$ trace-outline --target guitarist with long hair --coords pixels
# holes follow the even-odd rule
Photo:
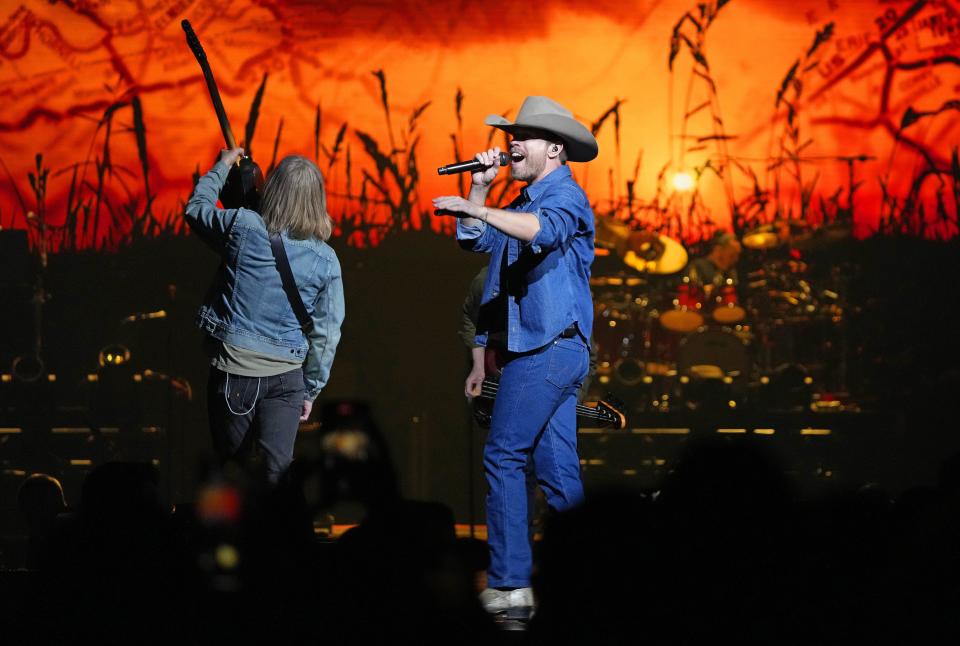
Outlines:
[[[457,217],[457,239],[466,250],[490,254],[489,272],[484,285],[477,337],[478,345],[486,345],[488,336],[499,332],[505,342],[505,359],[484,452],[484,466],[489,489],[486,503],[488,540],[491,556],[487,588],[480,596],[487,611],[523,620],[534,605],[530,581],[532,565],[525,469],[531,459],[550,508],[561,510],[577,505],[583,497],[576,433],[577,392],[588,371],[589,355],[588,345],[593,323],[593,306],[589,283],[590,268],[594,258],[594,216],[587,197],[572,175],[566,161],[588,162],[598,154],[597,140],[567,109],[547,97],[531,96],[524,101],[514,122],[492,114],[485,122],[510,134],[510,172],[514,178],[528,185],[506,210],[484,205],[501,163],[499,147],[476,154],[484,168],[474,173],[468,200],[458,196],[439,196],[432,201],[437,213]]]
[[[334,251],[325,241],[333,232],[321,172],[311,160],[298,156],[285,157],[268,177],[260,199],[259,213],[247,208],[218,209],[217,200],[230,169],[243,153],[242,148],[224,150],[215,166],[200,179],[186,207],[186,220],[191,228],[223,259],[198,315],[197,325],[206,332],[206,349],[211,365],[208,386],[208,411],[214,448],[220,460],[245,462],[259,451],[268,480],[275,483],[291,463],[299,422],[308,419],[315,399],[328,381],[344,317],[344,299],[340,264]],[[283,276],[283,264],[290,270],[288,276]]]

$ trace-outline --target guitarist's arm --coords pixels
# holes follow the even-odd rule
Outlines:
[[[476,327],[479,316],[480,304],[484,284],[488,268],[484,267],[472,280],[463,304],[460,335],[466,346],[470,349],[471,357],[471,369],[465,381],[464,392],[469,400],[480,394],[483,380],[485,376],[484,365],[485,347],[476,343]]]
[[[190,228],[219,253],[223,251],[227,235],[239,213],[239,209],[217,209],[218,196],[231,167],[243,152],[242,147],[222,151],[220,158],[213,168],[200,178],[186,206],[185,217]]]
[[[465,381],[465,394],[469,400],[481,394],[482,385],[485,377],[484,361],[485,353],[485,347],[481,346],[471,348],[472,368]]]
[[[313,306],[312,316],[313,326],[308,336],[309,349],[303,367],[305,390],[305,402],[312,402],[320,393],[328,381],[334,358],[341,336],[341,329],[345,314],[344,294],[341,265],[336,255],[332,254],[328,261],[324,263],[324,285]],[[304,407],[302,421],[306,421],[312,404]]]

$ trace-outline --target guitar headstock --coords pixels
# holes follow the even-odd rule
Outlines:
[[[181,25],[186,35],[186,40],[188,45],[198,60],[206,60],[205,52],[188,19],[181,20]]]
[[[609,397],[605,400],[598,401],[595,408],[598,418],[610,426],[615,429],[623,429],[626,425],[626,420],[625,415],[622,411],[623,405],[613,397]]]

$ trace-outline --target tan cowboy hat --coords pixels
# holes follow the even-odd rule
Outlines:
[[[489,115],[485,120],[485,124],[498,128],[507,132],[517,128],[533,128],[547,131],[560,137],[564,141],[569,161],[586,162],[595,158],[598,153],[598,144],[591,131],[574,119],[571,112],[550,98],[542,96],[527,96],[517,115],[516,121],[512,122],[499,115]]]

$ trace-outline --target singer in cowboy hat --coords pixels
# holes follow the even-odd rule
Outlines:
[[[550,98],[532,95],[525,99],[514,122],[492,114],[484,123],[509,133],[510,175],[527,185],[505,209],[485,205],[491,183],[499,172],[500,150],[497,146],[475,156],[486,168],[473,174],[469,197],[445,196],[432,200],[437,214],[457,217],[457,239],[464,249],[491,255],[482,297],[475,341],[502,355],[502,371],[483,459],[489,491],[486,501],[488,538],[491,554],[487,588],[480,596],[486,610],[520,619],[527,617],[533,604],[530,577],[532,563],[525,470],[530,462],[550,508],[561,511],[581,502],[583,494],[576,444],[576,395],[588,369],[588,345],[594,316],[589,281],[594,252],[594,216],[585,192],[573,178],[567,162],[587,162],[598,156],[598,144],[590,130],[574,119],[571,112]],[[469,395],[477,395],[482,378],[472,372],[465,387]]]

